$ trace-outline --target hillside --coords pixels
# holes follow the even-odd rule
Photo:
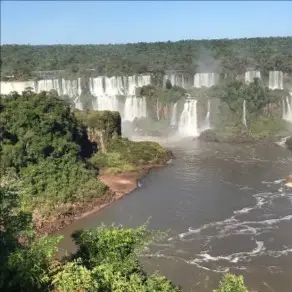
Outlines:
[[[36,46],[24,45],[1,45],[1,68],[2,76],[13,76],[17,79],[26,79],[36,76],[38,71],[48,71],[63,70],[64,74],[71,75],[81,75],[88,74],[113,76],[114,75],[128,75],[149,72],[156,72],[168,70],[185,70],[191,73],[208,71],[228,73],[240,73],[251,67],[266,72],[270,70],[279,70],[285,72],[292,73],[292,37],[272,37],[268,38],[205,40],[183,40],[175,42],[165,42],[147,43],[95,45],[40,45]]]

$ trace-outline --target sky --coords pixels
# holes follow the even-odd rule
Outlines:
[[[292,36],[292,1],[244,1],[240,2],[230,1],[185,1],[69,1],[5,1],[1,0],[1,44],[96,44],[171,41],[175,41],[183,39],[207,39],[278,36]]]

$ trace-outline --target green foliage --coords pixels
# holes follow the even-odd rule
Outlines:
[[[220,282],[220,285],[218,289],[214,290],[214,292],[248,292],[248,291],[244,283],[244,281],[242,276],[237,276],[230,274],[226,274],[223,279],[224,280]]]
[[[63,265],[62,270],[57,273],[53,276],[52,283],[55,288],[59,291],[65,292],[78,291],[84,291],[93,292],[98,291],[99,286],[97,280],[93,277],[93,273],[82,265],[80,258],[67,263]]]
[[[82,263],[91,274],[98,282],[98,288],[96,291],[108,292],[115,291],[117,292],[122,291],[150,291],[180,291],[163,277],[156,275],[148,276],[143,270],[138,261],[137,255],[144,247],[155,239],[160,239],[165,235],[162,233],[148,231],[145,225],[136,229],[111,226],[108,227],[104,226],[99,227],[95,230],[89,231],[81,231],[77,232],[73,235],[79,251],[73,257],[78,259],[82,259]]]
[[[10,254],[7,268],[13,276],[9,283],[13,287],[18,287],[19,291],[36,291],[40,290],[48,285],[51,281],[50,276],[50,268],[53,261],[53,257],[57,249],[57,245],[61,238],[59,237],[43,237],[34,241],[27,247],[22,247]]]
[[[33,229],[31,214],[22,212],[20,208],[21,197],[24,193],[17,188],[23,185],[16,181],[14,177],[9,174],[1,177],[0,194],[0,224],[1,228],[0,237],[0,243],[1,247],[0,252],[0,291],[36,291],[48,285],[49,279],[49,273],[51,261],[57,245],[60,238],[45,237],[36,239]]]
[[[185,94],[187,91],[184,89],[180,87],[176,86],[172,86],[170,82],[170,84],[167,88],[156,87],[152,85],[147,85],[142,87],[140,93],[140,95],[146,97],[148,101],[149,101],[155,104],[157,100],[163,105],[168,105],[166,104],[174,103],[181,99]]]
[[[109,172],[116,172],[133,171],[139,169],[142,165],[160,164],[165,163],[168,158],[168,151],[157,143],[153,142],[135,142],[131,141],[126,138],[118,138],[110,141],[107,152],[103,153],[97,152],[91,159],[90,157],[90,162],[95,166],[99,168],[105,168]]]
[[[292,37],[272,37],[268,38],[235,39],[231,40],[224,39],[216,40],[183,40],[175,42],[166,42],[107,45],[52,45],[48,46],[12,45],[1,45],[1,72],[2,78],[9,75],[14,75],[16,79],[26,80],[40,75],[38,71],[46,71],[51,70],[60,76],[85,75],[104,75],[109,76],[138,74],[148,72],[153,72],[155,83],[161,84],[161,72],[168,70],[185,70],[191,73],[197,72],[199,68],[204,67],[214,71],[219,70],[225,75],[233,77],[252,66],[266,72],[270,70],[279,70],[291,73],[292,63],[292,55],[291,51],[292,43]],[[220,67],[218,64],[220,59]]]
[[[77,201],[81,202],[104,194],[106,187],[96,179],[98,171],[90,167],[85,158],[91,155],[94,150],[94,146],[88,139],[85,127],[75,117],[68,104],[58,98],[47,93],[35,94],[26,90],[21,96],[15,93],[5,97],[1,105],[1,121],[3,142],[0,147],[1,155],[1,166],[3,171],[12,168],[21,179],[29,195],[22,195],[22,207],[31,210],[38,208],[44,208],[48,206],[51,210],[61,204]]]
[[[81,122],[91,129],[95,129],[99,131],[103,131],[109,139],[113,138],[116,136],[121,136],[121,117],[119,113],[120,112],[106,111],[95,111],[91,110],[87,111],[80,111],[76,110],[75,114],[78,120],[83,121]]]
[[[262,86],[259,79],[255,78],[254,82],[247,84],[237,80],[228,82],[221,85],[217,86],[218,94],[220,98],[223,102],[226,102],[232,112],[238,116],[242,116],[242,111],[243,101],[246,100],[246,109],[247,113],[251,118],[255,118],[259,116],[264,114],[265,107],[268,105],[275,104],[279,103],[284,96],[288,96],[290,94],[284,90],[271,90]]]
[[[100,152],[105,153],[108,147],[108,144],[111,140],[121,136],[121,117],[119,112],[106,111],[95,111],[91,110],[86,112],[76,111],[75,112],[77,119],[81,121],[85,125],[87,126],[87,132],[90,140],[94,142],[98,145]]]

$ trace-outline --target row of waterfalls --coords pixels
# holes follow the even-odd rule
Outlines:
[[[123,121],[133,121],[137,118],[146,118],[148,109],[146,99],[137,95],[137,90],[143,86],[151,84],[151,75],[136,75],[132,76],[128,76],[108,77],[102,76],[94,78],[90,78],[88,83],[85,86],[93,98],[91,107],[95,110],[104,110],[119,111]],[[74,101],[75,107],[81,110],[83,109],[81,98],[83,93],[84,83],[80,78],[74,80],[54,79],[20,82],[1,82],[1,94],[7,94],[14,91],[20,93],[29,88],[37,93],[54,90],[61,96],[67,95]],[[186,98],[183,103],[170,105],[169,123],[171,127],[175,128],[180,135],[185,136],[197,136],[201,131],[211,127],[210,116],[211,118],[211,103],[207,99],[206,112],[204,118],[200,117],[200,125],[198,124],[197,109],[197,101],[192,98]],[[194,76],[194,81],[195,87],[209,87],[214,85],[218,82],[219,78],[216,73],[199,73]],[[283,88],[283,73],[276,71],[270,72],[269,85],[271,89]],[[283,99],[282,103],[283,119],[288,120],[292,122],[292,96]],[[170,80],[175,86],[177,82],[186,87],[189,80],[186,80],[182,74],[175,77],[172,75],[165,76],[165,80]],[[245,75],[245,82],[251,82],[255,77],[261,78],[260,71],[248,71]],[[246,101],[243,102],[242,121],[247,128],[246,111]]]
[[[130,95],[131,96],[135,95],[136,88],[146,85],[151,84],[151,76],[146,74],[141,75],[125,76],[117,76],[109,77],[101,76],[94,78],[89,78],[83,85],[80,78],[75,80],[57,79],[51,79],[35,81],[21,81],[1,82],[1,94],[7,94],[13,91],[21,92],[30,87],[34,92],[49,91],[53,89],[57,91],[59,95],[68,95],[71,97],[75,97],[80,96],[82,92],[89,90],[92,95],[97,96],[117,96],[122,95],[126,96]],[[185,88],[196,87],[194,88],[210,87],[218,84],[220,78],[218,73],[197,73],[192,77],[191,75],[184,73],[172,73],[164,76],[163,81],[165,85],[168,79],[171,82],[172,86],[179,86]],[[280,71],[269,71],[268,86],[271,89],[284,89],[284,74]],[[245,74],[244,79],[246,83],[253,82],[254,78],[262,79],[261,72],[259,71],[247,71]]]

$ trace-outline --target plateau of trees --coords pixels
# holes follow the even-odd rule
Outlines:
[[[1,45],[1,75],[3,80],[7,76],[13,76],[17,80],[23,80],[40,77],[39,71],[42,71],[42,75],[50,76],[54,75],[61,76],[90,76],[105,75],[109,76],[120,75],[129,75],[150,72],[156,75],[167,70],[182,70],[193,74],[197,72],[218,72],[226,75],[233,76],[242,73],[251,67],[266,73],[270,70],[279,70],[292,74],[292,37],[270,37],[265,38],[206,40],[183,40],[175,42],[137,43],[133,44],[103,45],[40,45],[36,46],[26,45]]]

